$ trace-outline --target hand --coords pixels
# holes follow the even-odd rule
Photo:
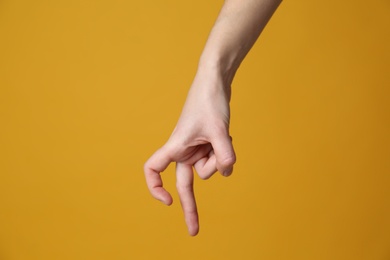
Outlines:
[[[211,31],[199,61],[199,69],[190,90],[177,125],[167,143],[153,154],[144,167],[147,185],[153,196],[169,206],[172,202],[172,197],[162,186],[161,172],[165,170],[171,162],[176,162],[177,188],[190,235],[197,235],[199,228],[198,217],[193,187],[193,167],[202,179],[206,179],[213,175],[217,170],[225,176],[229,176],[232,172],[235,161],[235,155],[229,134],[229,125],[230,113],[229,109],[230,93],[230,85],[239,66],[282,0],[249,0],[244,3],[240,0],[230,0],[225,2],[217,19]]]
[[[160,173],[164,171],[171,162],[176,162],[176,172],[177,188],[189,233],[190,235],[195,236],[199,230],[199,225],[197,209],[194,193],[193,184],[193,167],[202,179],[207,179],[213,175],[217,170],[225,176],[229,176],[232,172],[234,163],[236,159],[229,133],[229,127],[230,111],[229,107],[230,95],[230,85],[224,83],[224,80],[220,76],[200,75],[199,72],[195,78],[187,97],[183,110],[176,127],[166,144],[154,153],[145,164],[144,169],[147,185],[152,195],[157,199],[168,205],[172,205],[172,196],[164,189]]]

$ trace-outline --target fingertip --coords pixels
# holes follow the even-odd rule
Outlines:
[[[233,172],[233,167],[229,167],[231,168],[225,169],[222,173],[222,175],[225,177],[229,177]]]
[[[199,232],[199,227],[197,224],[196,226],[190,227],[188,229],[189,235],[192,236],[196,236]]]
[[[159,200],[163,203],[168,206],[172,205],[173,201],[173,199],[171,195],[167,192],[166,193],[166,194],[160,196],[158,199]]]
[[[188,230],[189,235],[192,236],[196,236],[198,234],[199,230],[199,222],[197,213],[194,215],[190,215],[186,214],[186,222]]]
[[[204,175],[202,174],[198,174],[198,176],[199,176],[201,180],[206,180],[211,179],[209,178],[213,175],[211,174]]]
[[[167,191],[162,187],[154,187],[150,189],[150,191],[153,197],[161,202],[166,205],[169,206],[173,203],[173,199],[169,192]]]
[[[173,200],[174,199],[170,198],[168,199],[167,199],[164,201],[165,205],[170,206],[172,205],[173,201]]]

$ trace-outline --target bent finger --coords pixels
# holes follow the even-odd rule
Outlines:
[[[167,205],[171,205],[173,201],[172,197],[163,187],[163,182],[160,173],[164,171],[168,166],[171,162],[169,154],[166,147],[162,147],[154,153],[144,165],[144,171],[147,185],[149,190],[153,197],[161,201]]]
[[[206,179],[210,178],[217,170],[216,165],[216,158],[213,150],[211,150],[207,156],[200,159],[196,162],[194,163],[194,167],[196,171],[200,178],[205,180]]]
[[[218,170],[222,175],[227,176],[231,175],[231,174],[233,170],[233,166],[236,161],[236,157],[232,143],[232,138],[228,135],[222,136],[218,135],[220,136],[215,136],[213,139],[212,144],[216,158],[216,165]]]

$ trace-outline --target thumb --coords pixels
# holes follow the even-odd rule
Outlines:
[[[232,175],[231,174],[233,170],[233,165],[236,161],[236,158],[234,150],[232,143],[232,138],[227,134],[223,135],[217,135],[211,143],[216,157],[216,165],[217,169],[222,175],[228,177],[226,176]]]

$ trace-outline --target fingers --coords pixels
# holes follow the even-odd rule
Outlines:
[[[236,161],[236,158],[232,143],[232,140],[230,136],[226,135],[222,136],[223,135],[218,135],[213,138],[212,142],[211,142],[213,147],[216,159],[216,166],[218,170],[222,175],[227,176],[231,175],[231,174],[233,170],[233,165]]]
[[[217,171],[216,166],[216,158],[213,150],[211,150],[206,158],[205,156],[194,163],[194,167],[200,178],[205,180],[209,178]]]
[[[169,154],[166,147],[162,147],[162,148],[156,151],[149,159],[144,166],[144,170],[147,186],[153,197],[161,201],[167,205],[171,205],[173,201],[172,197],[163,187],[163,183],[160,174],[163,171],[167,168],[171,161],[170,157],[167,155]]]
[[[177,190],[179,195],[185,219],[188,229],[190,235],[193,236],[197,235],[199,228],[198,215],[193,186],[193,173],[192,166],[178,162],[176,166]]]
[[[177,188],[189,233],[191,236],[195,236],[199,231],[199,225],[197,209],[194,193],[193,184],[193,174],[192,165],[202,179],[206,179],[212,176],[217,170],[225,176],[229,176],[232,172],[236,158],[231,139],[228,134],[224,135],[216,135],[211,138],[211,146],[210,143],[196,147],[187,147],[187,149],[179,149],[180,151],[171,148],[166,144],[154,153],[145,164],[144,169],[146,181],[148,187],[153,197],[168,205],[172,204],[172,197],[163,187],[163,183],[160,175],[168,166],[171,162],[176,161]],[[184,158],[182,161],[179,159],[181,154]],[[195,149],[192,153],[191,149]]]

